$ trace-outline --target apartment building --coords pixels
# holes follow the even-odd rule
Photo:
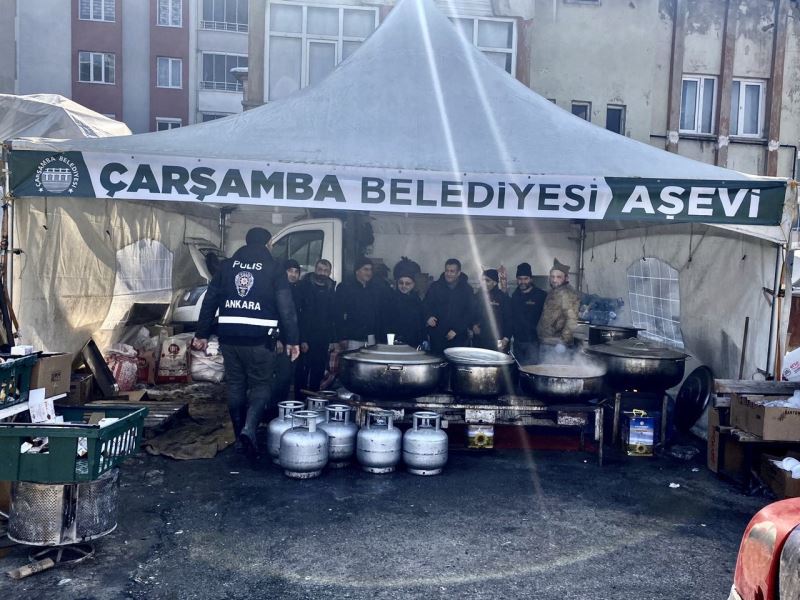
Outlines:
[[[0,12],[15,17],[0,20],[0,50],[0,93],[59,93],[100,112],[126,122],[135,133],[164,130],[231,114],[242,111],[242,84],[231,72],[232,67],[247,67],[248,0],[38,0],[34,2],[19,0],[0,0]]]
[[[794,176],[800,127],[800,97],[796,89],[800,73],[800,9],[796,0],[434,0],[463,35],[500,68],[568,112],[620,134],[703,161],[751,173]],[[247,106],[279,99],[317,81],[346,59],[391,11],[394,0],[251,0],[250,65]]]

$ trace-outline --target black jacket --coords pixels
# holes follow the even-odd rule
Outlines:
[[[511,330],[515,341],[523,343],[538,341],[537,326],[542,313],[547,293],[533,285],[528,292],[524,294],[518,287],[511,296],[512,324]]]
[[[335,317],[337,339],[365,341],[369,335],[379,336],[380,332],[379,316],[384,291],[381,287],[370,282],[365,286],[353,277],[340,283],[336,290],[334,311]]]
[[[395,333],[396,340],[416,348],[425,340],[425,317],[423,303],[416,290],[412,290],[408,295],[393,289],[386,298],[385,305],[382,311],[382,333]]]
[[[437,318],[438,322],[437,327],[427,328],[433,352],[441,352],[446,348],[450,347],[467,345],[469,337],[467,333],[473,323],[474,317],[473,299],[474,294],[465,274],[461,273],[454,287],[450,288],[444,278],[444,274],[430,286],[424,301],[425,315],[426,322],[432,316]],[[447,341],[446,336],[449,330],[456,332],[456,337],[452,340]]]
[[[200,311],[197,334],[197,338],[208,338],[213,326],[215,313],[219,312],[217,331],[221,343],[235,345],[258,345],[267,342],[271,331],[275,331],[279,320],[288,344],[299,344],[299,336],[297,316],[285,272],[273,259],[266,246],[246,245],[235,252],[232,258],[224,261],[210,283]]]
[[[512,319],[511,302],[507,294],[495,287],[487,296],[481,289],[475,295],[475,324],[479,325],[480,331],[474,339],[475,346],[497,351],[497,341],[506,338],[511,339],[511,323]]]
[[[335,283],[331,278],[326,277],[323,285],[316,284],[313,279],[314,273],[307,273],[298,284],[298,290],[300,313],[300,338],[302,342],[314,345],[327,344],[336,341],[336,333],[334,319]]]

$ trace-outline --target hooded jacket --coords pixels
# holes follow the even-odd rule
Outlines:
[[[379,314],[385,289],[371,281],[363,286],[354,276],[340,283],[336,290],[334,311],[335,317],[337,340],[350,340],[365,341],[369,335],[379,335],[380,331]]]
[[[515,343],[530,343],[538,341],[537,326],[541,317],[547,293],[533,285],[527,293],[518,288],[514,291],[511,297],[512,325],[511,329]]]
[[[406,295],[394,289],[387,297],[382,313],[382,334],[391,333],[395,334],[397,340],[415,348],[422,344],[425,338],[425,319],[423,303],[417,291],[413,290]]]
[[[334,319],[335,281],[329,277],[325,277],[322,286],[314,282],[315,273],[307,273],[298,284],[298,301],[300,308],[300,341],[311,345],[326,344],[336,341],[336,333]]]
[[[480,328],[480,333],[473,339],[476,345],[483,348],[497,350],[497,341],[506,338],[511,339],[511,323],[512,317],[510,300],[507,294],[496,287],[487,294],[482,290],[477,291],[475,295],[475,322]]]
[[[235,252],[232,258],[224,261],[210,282],[202,305],[198,322],[197,338],[207,339],[211,333],[215,314],[219,313],[217,331],[221,343],[232,345],[256,345],[265,344],[280,322],[286,342],[292,345],[299,344],[299,336],[297,315],[286,275],[283,269],[275,262],[267,248],[261,245],[245,245]]]
[[[424,300],[425,316],[426,321],[431,317],[436,317],[438,322],[436,327],[428,328],[432,349],[436,352],[442,352],[445,348],[466,345],[468,341],[468,331],[474,319],[473,298],[474,294],[465,274],[461,273],[453,288],[447,285],[443,272],[439,279],[431,285]],[[449,330],[456,332],[456,337],[452,340],[445,339]]]

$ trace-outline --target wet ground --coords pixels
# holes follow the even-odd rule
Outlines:
[[[19,581],[0,578],[0,593],[7,598],[91,598],[102,599],[347,598],[376,600],[394,598],[534,598],[538,600],[727,599],[740,536],[749,519],[768,500],[744,496],[706,470],[702,455],[689,463],[670,458],[614,458],[601,468],[592,457],[579,452],[521,451],[508,450],[483,453],[455,450],[443,476],[419,477],[402,472],[376,476],[353,469],[327,472],[318,480],[291,481],[267,463],[254,468],[230,449],[209,460],[184,461],[141,455],[124,465],[118,530],[97,542],[97,556],[77,567],[56,569]],[[18,547],[0,561],[2,572],[26,562],[28,547]]]

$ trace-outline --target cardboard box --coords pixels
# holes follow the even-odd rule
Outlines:
[[[46,353],[41,355],[32,371],[30,389],[45,388],[45,396],[50,397],[62,394],[67,394],[70,390],[72,367],[74,355],[70,353]]]
[[[758,401],[754,397],[740,396],[733,396],[731,403],[731,426],[757,436],[766,441],[800,441],[800,409],[764,406],[765,401],[785,397],[758,397]]]
[[[791,472],[781,469],[772,462],[774,460],[780,460],[785,457],[774,456],[767,454],[763,454],[761,458],[760,475],[762,479],[770,488],[775,494],[778,499],[800,497],[800,479],[793,479]],[[786,455],[796,458],[800,458],[797,454],[791,452]]]
[[[66,402],[67,404],[80,405],[85,404],[93,399],[93,390],[94,378],[91,373],[74,373],[71,377],[70,390]]]
[[[719,430],[720,426],[727,427],[728,419],[728,409],[718,409],[710,407],[708,413],[708,423],[707,466],[710,471],[730,477],[736,480],[740,480],[744,477],[745,453],[744,445],[729,435],[722,435]]]

